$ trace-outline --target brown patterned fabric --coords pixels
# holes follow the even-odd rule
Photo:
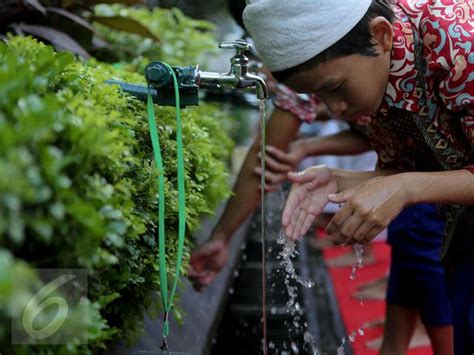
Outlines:
[[[454,139],[446,139],[444,134],[434,125],[429,109],[430,101],[426,97],[424,74],[426,70],[426,64],[423,57],[422,46],[418,45],[415,51],[417,75],[416,80],[419,111],[414,112],[393,107],[388,108],[385,115],[378,115],[370,123],[368,127],[369,138],[379,157],[379,167],[383,169],[394,169],[402,171],[438,171],[453,170],[465,168],[474,162],[474,155],[473,148],[468,140],[460,124],[456,127],[456,122],[460,123],[463,113],[452,113],[448,120],[451,124],[450,130]],[[468,239],[474,237],[474,206],[463,206],[453,205],[446,207],[445,239],[442,250],[442,258],[452,259],[464,253],[472,252],[464,246],[472,244],[472,240],[468,244]]]

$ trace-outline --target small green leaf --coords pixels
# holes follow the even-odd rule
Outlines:
[[[116,30],[137,34],[154,40],[160,43],[160,39],[156,36],[146,27],[139,22],[131,18],[120,16],[92,16],[91,20]]]

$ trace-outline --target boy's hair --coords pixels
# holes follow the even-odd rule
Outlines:
[[[392,22],[395,15],[392,6],[394,0],[372,0],[372,3],[364,16],[352,30],[336,43],[321,53],[301,64],[291,68],[272,73],[276,80],[281,82],[296,73],[308,70],[316,65],[323,63],[336,58],[357,54],[374,57],[377,56],[374,47],[372,36],[369,29],[369,22],[376,17],[381,16],[385,17],[388,21]]]
[[[244,25],[242,15],[243,17],[243,12],[246,6],[246,1],[244,0],[227,0],[228,9],[232,17],[243,30],[245,31],[245,27]]]

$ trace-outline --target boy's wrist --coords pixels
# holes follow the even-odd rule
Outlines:
[[[338,193],[339,193],[351,187],[352,187],[351,180],[351,176],[350,172],[345,170],[334,168],[330,168],[330,170],[332,174],[335,178],[338,188]]]
[[[222,241],[226,244],[228,244],[230,242],[232,235],[232,234],[222,228],[220,228],[216,227],[216,228],[212,233],[210,239],[214,241]]]
[[[424,194],[419,193],[425,191],[425,187],[433,184],[436,177],[426,173],[407,172],[396,175],[401,179],[404,189],[405,193],[406,205],[410,205],[424,202],[430,199]]]
[[[308,148],[307,139],[299,139],[294,142],[295,145],[293,149],[294,149],[294,153],[296,154],[298,162],[294,162],[297,164],[308,155]]]
[[[297,141],[297,142],[301,160],[307,156],[316,155],[317,153],[316,145],[314,144],[314,140],[310,138],[304,138]]]

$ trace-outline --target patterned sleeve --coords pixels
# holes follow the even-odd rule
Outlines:
[[[315,121],[317,117],[317,106],[320,102],[316,96],[312,95],[301,95],[282,84],[278,84],[275,89],[275,96],[273,100],[274,105],[282,110],[290,112],[302,121],[307,123],[311,123]]]
[[[461,126],[465,135],[474,148],[474,54],[473,50],[474,16],[474,7],[468,4],[473,0],[448,1],[448,5],[441,0],[434,0],[431,6],[430,14],[423,26],[425,30],[424,39],[426,46],[429,50],[429,61],[430,65],[428,69],[440,73],[438,90],[439,96],[448,110],[461,113]],[[467,169],[474,173],[474,165],[470,165]]]

